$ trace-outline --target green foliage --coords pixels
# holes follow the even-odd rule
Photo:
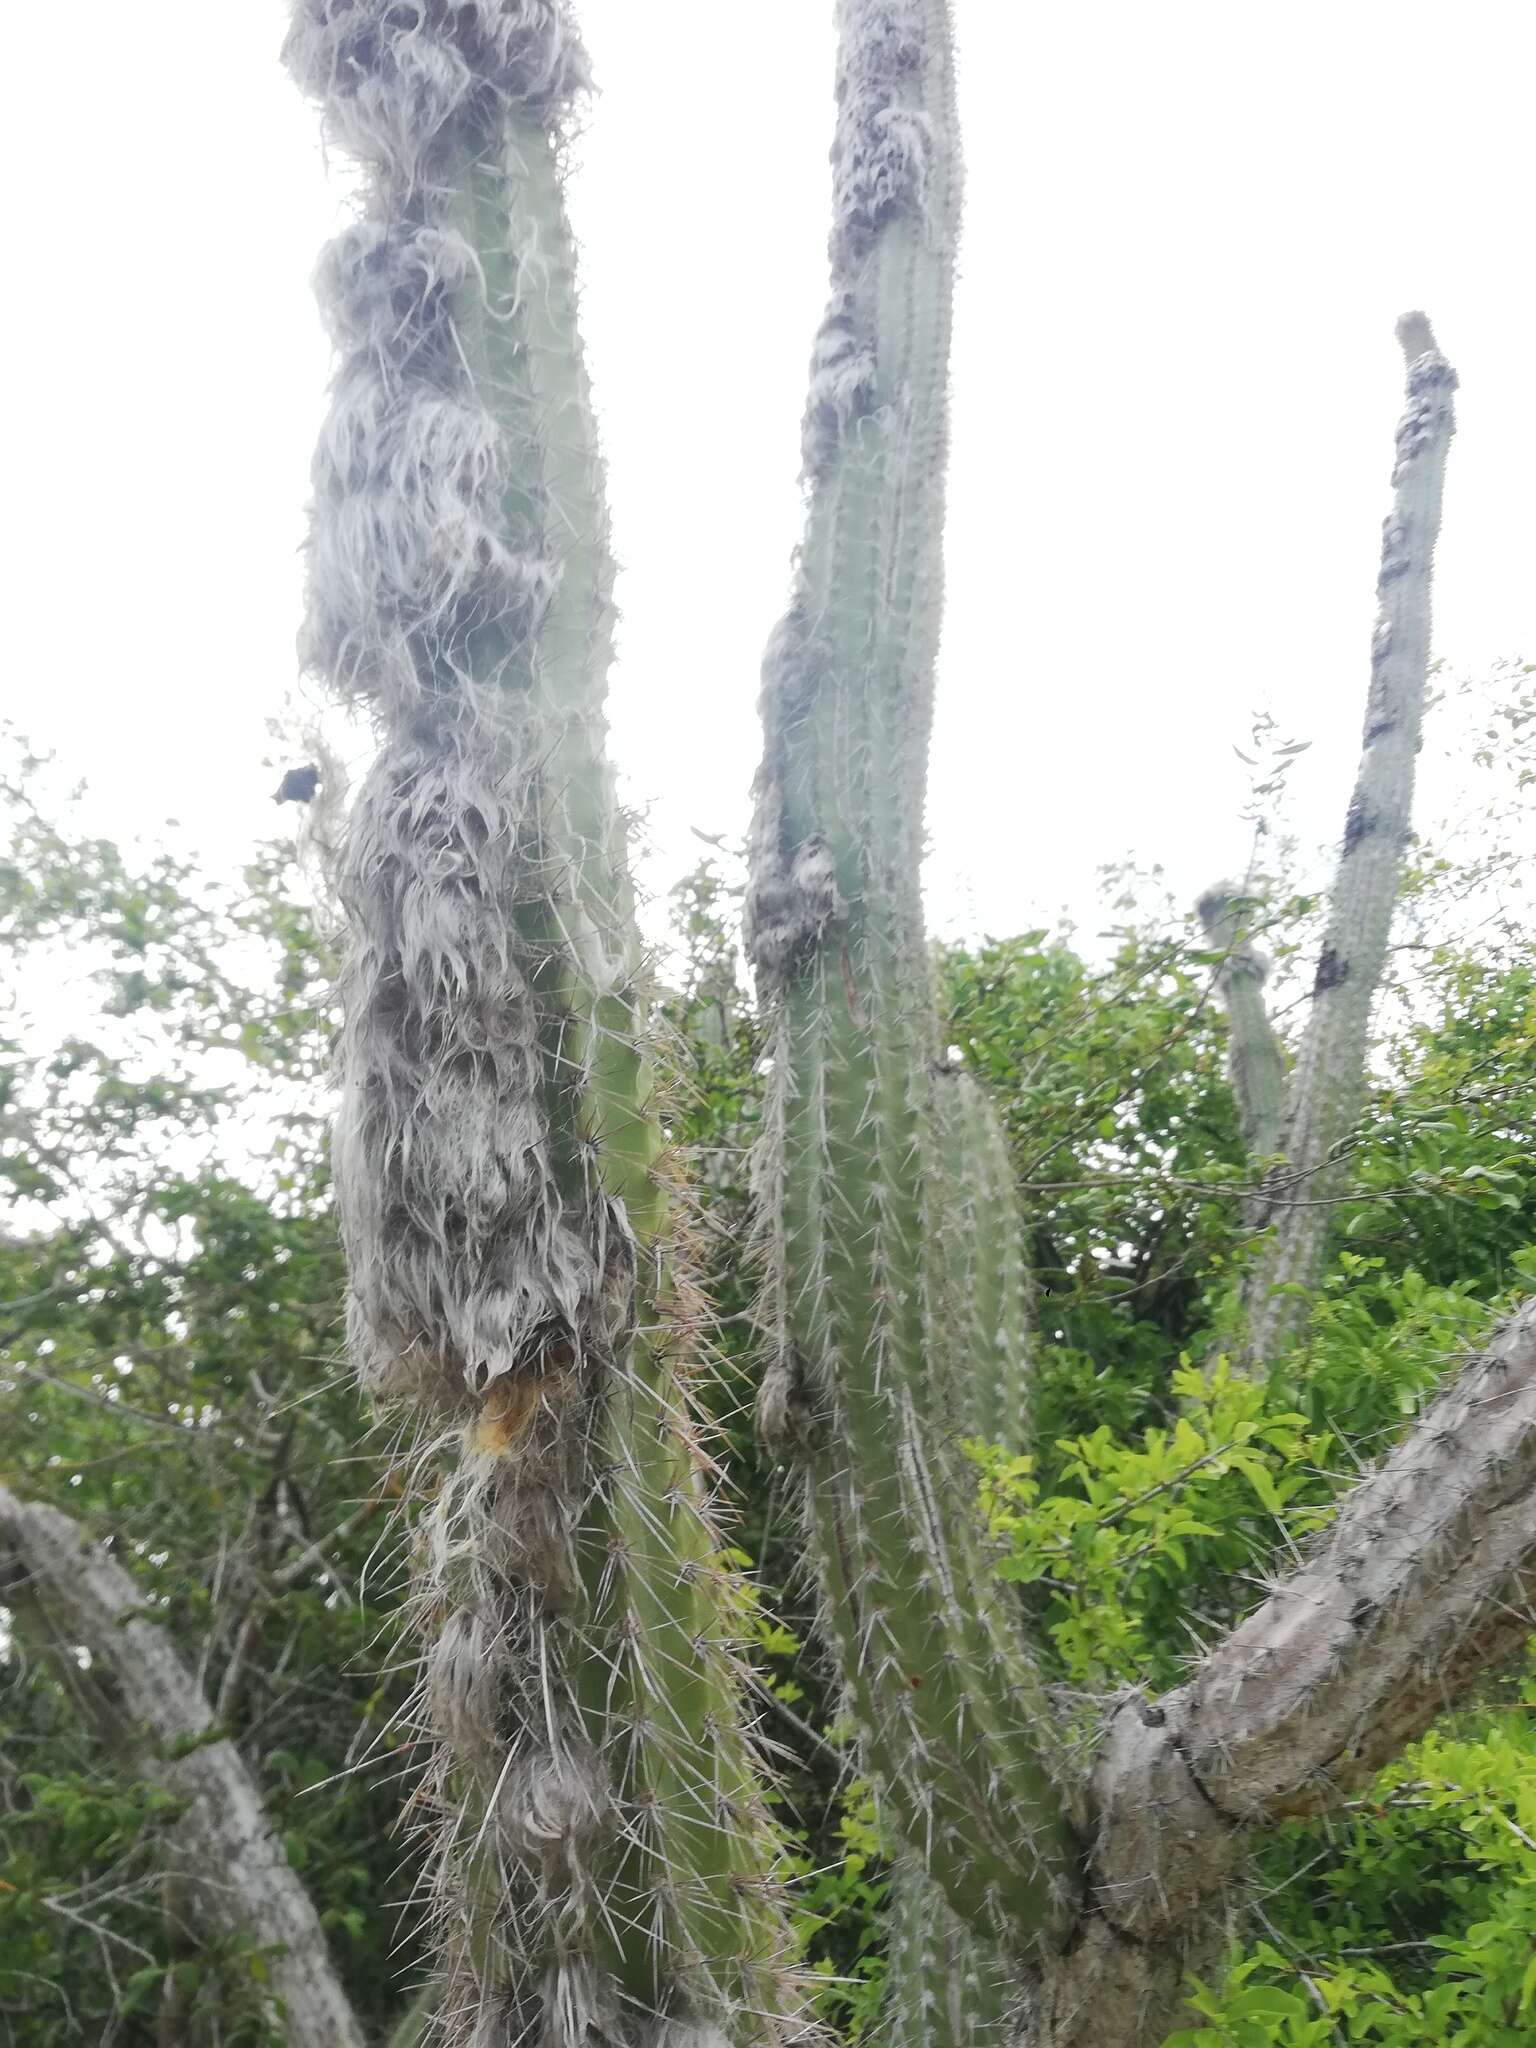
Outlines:
[[[364,1435],[340,1356],[341,1273],[323,1151],[328,950],[286,857],[265,854],[238,889],[216,885],[179,854],[134,859],[43,811],[37,767],[11,784],[0,932],[12,986],[41,992],[36,1015],[11,1014],[0,1140],[17,1223],[0,1242],[4,1479],[106,1532],[214,1696],[233,1672],[225,1716],[318,1907],[359,2010],[381,2027],[399,2012],[411,1970],[416,1847],[400,1809],[414,1766],[393,1725],[411,1680],[397,1635],[402,1531],[378,1484],[388,1446]],[[1245,1258],[1237,1120],[1224,1077],[1224,1028],[1198,934],[1135,880],[1116,879],[1135,904],[1102,960],[1064,931],[945,949],[939,960],[948,1041],[998,1109],[1027,1200],[1041,1344],[1031,1451],[970,1446],[983,1529],[1066,1694],[1177,1682],[1199,1642],[1246,1608],[1364,1461],[1393,1439],[1507,1295],[1536,1286],[1536,1199],[1526,1161],[1536,1109],[1536,956],[1518,921],[1458,943],[1454,910],[1475,862],[1416,868],[1407,921],[1393,1010],[1304,1344],[1267,1387],[1235,1377],[1223,1363]],[[1536,1841],[1536,1681],[1528,1671],[1490,1683],[1478,1705],[1420,1742],[1329,1824],[1292,1822],[1265,1840],[1226,1979],[1206,1985],[1179,2048],[1347,2041],[1392,2048],[1531,2039]],[[756,1572],[743,1612],[796,1868],[796,1935],[838,2038],[879,2038],[889,1871],[874,1798],[855,1774],[835,1681],[816,1645],[798,1522],[749,1424],[758,1272],[748,1234],[749,1150],[760,1130],[764,1032],[738,972],[736,868],[721,855],[676,894],[667,1135],[697,1161],[695,1248],[717,1316],[715,1405],[739,1513],[732,1559]],[[189,2043],[256,2041],[261,1957],[230,1947],[185,1955],[165,1903],[165,1798],[110,1768],[77,1688],[17,1638],[0,1660],[0,2005],[16,2039],[154,2041],[167,1982],[181,1985]],[[1265,943],[1285,961],[1315,910],[1278,879]]]
[[[236,888],[203,877],[197,861],[164,849],[139,862],[39,809],[48,767],[21,752],[3,786],[9,839],[0,862],[0,940],[8,987],[33,993],[39,1014],[10,1017],[0,1158],[20,1230],[0,1239],[0,1401],[6,1445],[0,1476],[21,1495],[53,1501],[112,1544],[209,1693],[267,1794],[272,1817],[313,1895],[360,2013],[383,2019],[414,1962],[413,1848],[398,1827],[400,1758],[390,1728],[411,1683],[396,1642],[400,1540],[339,1354],[342,1277],[324,1154],[328,948],[288,855],[267,849]],[[17,2039],[75,2013],[58,2039],[97,2039],[116,2011],[127,2047],[154,2039],[163,1977],[193,1969],[165,1898],[163,1795],[104,1774],[100,1737],[72,1698],[22,1639],[0,1642],[0,1868],[0,2003]],[[261,1956],[202,1944],[185,2000],[188,2042],[255,2040]]]
[[[883,1838],[873,1796],[865,1783],[853,1778],[838,1796],[834,1852],[828,1862],[806,1852],[798,1858],[797,1927],[817,1991],[816,2008],[822,2020],[837,2036],[853,2043],[868,2038],[879,2026],[886,1973],[882,1911],[889,1893],[888,1847]]]
[[[1057,1444],[1055,1489],[1045,1494],[1034,1476],[1035,1459],[977,1443],[968,1447],[980,1473],[980,1499],[991,1534],[1007,1546],[996,1568],[1003,1577],[1031,1590],[1063,1677],[1077,1686],[1102,1690],[1133,1682],[1160,1687],[1178,1675],[1191,1583],[1216,1586],[1272,1553],[1279,1521],[1298,1534],[1308,1518],[1296,1512],[1299,1497],[1318,1495],[1317,1469],[1325,1439],[1308,1434],[1303,1414],[1275,1409],[1264,1388],[1231,1375],[1224,1359],[1207,1374],[1185,1366],[1173,1374],[1173,1391],[1185,1408],[1171,1427],[1150,1427],[1126,1443],[1105,1427]]]
[[[1387,1769],[1346,1815],[1341,1859],[1316,1881],[1308,1898],[1271,1903],[1271,1939],[1258,1941],[1236,1959],[1220,1989],[1202,1985],[1193,2003],[1210,2024],[1172,2036],[1166,2048],[1305,2048],[1341,2040],[1384,2048],[1420,2048],[1446,2040],[1477,2048],[1515,2048],[1536,2034],[1536,1673],[1528,1673],[1492,1712],[1430,1734]],[[1294,1828],[1271,1848],[1265,1864],[1277,1867],[1298,1847]]]

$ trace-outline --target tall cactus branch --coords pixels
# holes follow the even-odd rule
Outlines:
[[[1000,1122],[981,1082],[963,1069],[937,1066],[931,1096],[934,1171],[929,1174],[927,1324],[929,1412],[936,1445],[949,1453],[955,1434],[1023,1452],[1030,1446],[1031,1301],[1014,1171]],[[986,1926],[961,1919],[918,1856],[908,1851],[895,1857],[886,1904],[888,1969],[884,2011],[890,2041],[915,2048],[1001,2048],[1018,1977],[1005,1943]],[[962,1553],[972,1567],[988,1568],[961,1525]]]
[[[947,360],[960,187],[949,12],[943,0],[840,0],[831,303],[815,347],[804,447],[809,506],[793,601],[768,648],[761,696],[766,747],[757,785],[747,939],[774,1028],[774,1082],[761,1175],[776,1343],[759,1408],[767,1436],[800,1457],[810,1549],[822,1583],[823,1608],[874,1776],[910,1847],[964,1918],[1027,1947],[1051,1920],[1072,1857],[1050,1768],[1053,1734],[1033,1674],[980,1559],[954,1459],[955,1417],[940,1395],[953,1381],[930,1348],[939,1293],[933,1220],[947,1198],[935,1110],[936,1013],[918,889],[927,747],[941,602]]]
[[[309,665],[337,690],[371,703],[382,743],[351,818],[342,884],[353,938],[345,982],[335,1182],[349,1265],[351,1346],[364,1387],[422,1417],[419,1613],[427,1644],[421,1708],[436,1744],[437,1896],[446,1966],[437,2024],[445,2042],[685,2048],[784,2042],[804,2033],[776,1885],[778,1853],[743,1730],[734,1638],[742,1601],[723,1564],[693,1396],[698,1315],[679,1241],[683,1215],[664,1155],[624,832],[605,753],[603,704],[613,618],[603,479],[577,331],[574,253],[562,195],[561,139],[587,63],[561,0],[295,0],[287,60],[371,178],[365,214],[329,251],[321,280],[341,359],[315,469],[308,637]]]
[[[1305,1293],[1317,1284],[1340,1173],[1336,1160],[1363,1104],[1370,1028],[1411,826],[1411,808],[1429,672],[1433,554],[1440,527],[1446,459],[1454,428],[1455,373],[1437,347],[1426,316],[1410,312],[1396,329],[1407,363],[1407,405],[1397,430],[1393,509],[1385,522],[1361,764],[1345,820],[1328,924],[1314,979],[1310,1017],[1291,1080],[1278,1166],[1261,1194],[1254,1219],[1271,1227],[1251,1272],[1248,1291],[1248,1355],[1252,1368],[1264,1371],[1293,1339],[1306,1314]]]

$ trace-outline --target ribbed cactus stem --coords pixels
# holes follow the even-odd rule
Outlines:
[[[1433,554],[1440,528],[1447,453],[1454,430],[1455,372],[1438,349],[1427,318],[1417,312],[1404,315],[1396,329],[1407,363],[1407,406],[1397,428],[1393,510],[1385,520],[1361,765],[1347,812],[1325,936],[1313,983],[1311,1013],[1292,1078],[1281,1145],[1285,1165],[1273,1175],[1257,1220],[1272,1223],[1270,1238],[1251,1271],[1248,1358],[1256,1371],[1272,1366],[1307,1316],[1305,1293],[1317,1284],[1340,1176],[1335,1160],[1363,1105],[1370,1031],[1411,824],[1411,808],[1430,664]]]
[[[887,1973],[880,2039],[892,2048],[1004,2048],[1017,1980],[995,1945],[957,1917],[915,1857],[898,1858],[893,1870],[887,1916]]]
[[[351,1344],[363,1384],[424,1417],[418,1606],[427,1642],[421,1705],[437,1750],[437,1900],[446,1965],[435,2037],[451,2044],[689,2048],[787,2042],[805,2033],[776,1884],[779,1856],[743,1731],[736,1654],[742,1594],[723,1565],[692,1389],[700,1310],[689,1289],[657,1105],[625,837],[604,749],[603,705],[613,614],[602,473],[577,331],[575,263],[561,186],[562,127],[586,61],[558,0],[295,0],[289,64],[372,175],[367,212],[331,249],[321,281],[341,360],[316,466],[307,656],[327,682],[373,704],[382,742],[350,823],[343,891],[351,919],[334,1166],[349,1267]]]
[[[933,1075],[934,1153],[938,1170],[931,1175],[934,1312],[930,1340],[931,1360],[944,1361],[954,1375],[935,1408],[959,1434],[1023,1451],[1029,1443],[1030,1307],[1023,1229],[1012,1162],[998,1117],[977,1079],[962,1069],[938,1068]]]
[[[1223,955],[1215,977],[1226,1008],[1229,1027],[1229,1070],[1245,1148],[1251,1161],[1271,1160],[1280,1148],[1285,1103],[1285,1078],[1282,1048],[1269,1016],[1264,994],[1270,963],[1264,952],[1254,944],[1249,931],[1255,906],[1239,887],[1223,881],[1204,893],[1196,905],[1209,949]]]
[[[949,13],[942,0],[841,0],[831,305],[816,343],[805,435],[808,519],[791,609],[771,640],[763,678],[764,758],[758,784],[747,939],[774,1028],[774,1080],[761,1175],[778,1337],[760,1408],[767,1437],[802,1458],[810,1547],[822,1579],[824,1609],[876,1781],[910,1846],[962,1916],[1028,1945],[1048,1922],[1070,1856],[1050,1767],[1053,1731],[1004,1602],[975,1563],[976,1536],[954,1458],[955,1416],[935,1414],[942,1369],[929,1352],[936,1284],[933,1208],[943,1175],[933,1098],[936,1012],[918,891],[926,758],[941,601],[947,357],[960,187]]]

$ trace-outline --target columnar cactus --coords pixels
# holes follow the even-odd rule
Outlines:
[[[603,483],[577,332],[573,250],[561,196],[561,134],[587,64],[561,0],[295,0],[287,61],[369,177],[365,210],[327,252],[320,285],[341,358],[315,468],[307,657],[314,672],[375,710],[382,743],[352,817],[342,885],[353,937],[345,981],[335,1179],[350,1271],[350,1341],[363,1385],[422,1417],[419,1607],[427,1642],[422,1708],[437,1744],[438,1895],[446,1969],[437,2030],[448,2043],[659,2048],[786,2041],[803,2033],[775,1882],[778,1855],[743,1732],[733,1644],[741,1594],[722,1564],[691,1383],[698,1316],[678,1248],[681,1211],[663,1153],[625,842],[604,750],[603,700],[613,621]]]
[[[1407,364],[1407,404],[1397,430],[1393,509],[1385,521],[1361,760],[1344,827],[1327,929],[1315,974],[1310,1017],[1290,1083],[1279,1143],[1250,1148],[1284,1154],[1259,1196],[1254,1219],[1273,1228],[1250,1274],[1248,1357],[1252,1370],[1266,1370],[1294,1337],[1306,1313],[1305,1294],[1319,1279],[1333,1197],[1340,1185],[1337,1156],[1363,1105],[1369,1035],[1408,838],[1429,671],[1433,555],[1440,528],[1447,454],[1455,427],[1453,399],[1458,382],[1423,313],[1405,313],[1396,330]],[[1229,966],[1225,987],[1234,1030],[1234,1055],[1263,1077],[1266,1121],[1274,1055],[1243,1051],[1263,1041],[1262,996]]]
[[[776,2048],[806,2035],[775,1883],[778,1852],[742,1726],[732,1638],[743,1591],[722,1567],[691,1394],[695,1323],[656,1103],[623,832],[603,750],[611,571],[560,179],[561,128],[586,66],[561,0],[295,0],[289,62],[371,177],[366,213],[331,249],[322,280],[342,359],[316,467],[308,658],[333,687],[374,706],[382,746],[353,813],[343,875],[351,922],[335,1176],[351,1276],[350,1336],[363,1384],[420,1416],[419,1598],[445,1971],[432,2036],[457,2048]],[[846,1691],[897,1847],[889,2038],[925,2048],[1153,2048],[1180,2016],[1184,1967],[1212,1952],[1220,1899],[1253,1828],[1328,1806],[1509,1650],[1524,1626],[1536,1539],[1536,1310],[1518,1313],[1350,1501],[1312,1555],[1162,1701],[1122,1695],[1077,1779],[976,1523],[959,1447],[968,1434],[1027,1443],[1026,1283],[1007,1155],[984,1097],[942,1061],[918,884],[927,739],[940,608],[948,328],[960,182],[947,0],[841,0],[831,305],[817,341],[804,440],[809,512],[793,600],[766,657],[747,938],[771,1021],[774,1070],[760,1180],[773,1343],[759,1402],[763,1432],[802,1472],[807,1545]],[[1349,1121],[1405,827],[1427,652],[1427,579],[1454,380],[1421,324],[1406,333],[1410,385],[1362,777],[1298,1096],[1280,1145],[1292,1174],[1320,1174]],[[1249,1138],[1267,1150],[1279,1070],[1251,1015]],[[1227,996],[1259,998],[1257,965],[1222,901]],[[1275,1256],[1311,1257],[1281,1216]]]
[[[989,1583],[960,1493],[954,1446],[964,1427],[953,1397],[978,1336],[1017,1376],[1020,1337],[977,1330],[975,1309],[946,1319],[944,1268],[954,1243],[939,1221],[956,1201],[970,1204],[980,1267],[995,1272],[1000,1321],[1020,1306],[1007,1263],[1018,1241],[1010,1188],[994,1208],[956,1191],[947,1168],[964,1145],[940,1140],[958,1112],[938,1099],[956,1080],[938,1072],[936,1011],[918,885],[933,667],[939,630],[947,352],[960,183],[948,10],[943,0],[841,0],[831,303],[816,343],[803,442],[809,513],[791,609],[772,637],[763,675],[764,760],[757,784],[747,942],[773,1023],[775,1075],[762,1172],[776,1338],[759,1409],[766,1437],[800,1462],[810,1547],[868,1762],[907,1844],[962,1917],[1026,1950],[1051,1921],[1071,1854],[1053,1770],[1053,1735],[1009,1608]]]

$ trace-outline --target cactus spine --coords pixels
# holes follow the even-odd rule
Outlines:
[[[613,621],[603,483],[577,332],[574,261],[560,184],[563,123],[587,76],[582,48],[559,0],[295,0],[286,58],[371,181],[365,213],[329,250],[320,281],[341,361],[316,462],[307,657],[317,674],[375,708],[382,743],[351,820],[343,886],[351,923],[334,1167],[350,1275],[350,1341],[363,1385],[424,1418],[418,1603],[428,1644],[421,1703],[436,1748],[437,1896],[446,1966],[438,2025],[446,2042],[569,2048],[704,2048],[802,2037],[775,1877],[778,1856],[742,1725],[734,1646],[739,1592],[722,1566],[691,1386],[698,1316],[678,1247],[681,1211],[664,1158],[623,829],[604,752],[603,700]]]
[[[935,1007],[918,890],[924,782],[940,605],[947,354],[960,184],[948,9],[942,0],[840,0],[831,305],[816,342],[804,441],[809,513],[791,609],[770,640],[761,695],[766,746],[757,791],[747,940],[774,1023],[774,1089],[761,1177],[777,1338],[759,1409],[768,1440],[796,1450],[825,1614],[875,1778],[914,1855],[967,1922],[1027,1949],[1050,1920],[1070,1854],[1052,1772],[1050,1723],[1006,1605],[988,1586],[956,1466],[953,1346],[974,1340],[972,1324],[936,1345],[944,1298],[940,1217],[955,1198],[944,1171]],[[1017,1227],[1010,1205],[989,1220],[1000,1238]]]
[[[1407,402],[1396,432],[1393,509],[1384,522],[1378,597],[1360,767],[1346,816],[1327,929],[1314,980],[1311,1013],[1291,1081],[1279,1151],[1284,1156],[1259,1196],[1254,1220],[1273,1227],[1251,1271],[1247,1293],[1249,1369],[1263,1371],[1275,1362],[1306,1319],[1306,1295],[1320,1276],[1333,1198],[1341,1185],[1336,1158],[1363,1105],[1370,1026],[1411,826],[1412,800],[1429,673],[1433,555],[1440,528],[1447,455],[1455,427],[1453,400],[1458,381],[1422,312],[1404,314],[1396,330],[1406,360]],[[1241,1006],[1263,1008],[1256,986],[1228,974],[1225,991],[1234,1026],[1234,1048],[1259,1041],[1261,1028]]]

